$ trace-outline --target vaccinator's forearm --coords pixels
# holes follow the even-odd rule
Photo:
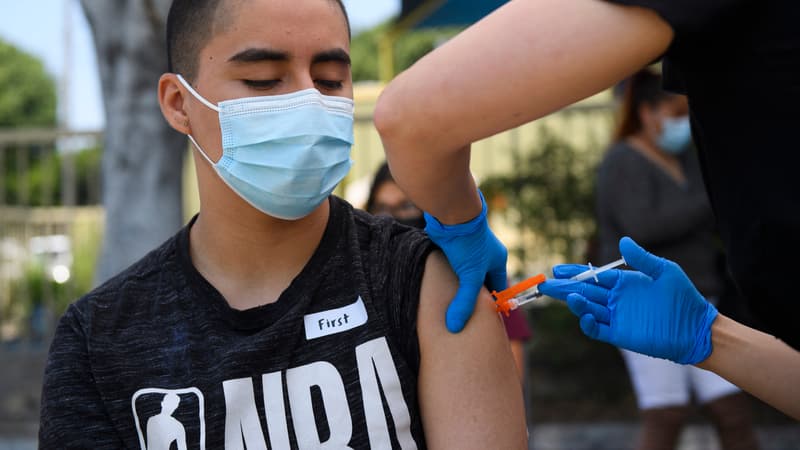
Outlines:
[[[713,350],[710,356],[697,366],[716,373],[758,398],[795,419],[800,420],[800,353],[790,347],[782,341],[772,336],[741,324],[720,314],[712,326],[712,340]]]

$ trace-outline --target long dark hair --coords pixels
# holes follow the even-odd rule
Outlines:
[[[662,76],[648,69],[643,69],[635,74],[627,81],[624,89],[623,98],[618,114],[618,124],[613,135],[614,141],[622,140],[641,131],[643,125],[638,111],[642,105],[654,106],[663,100],[668,98],[672,95],[662,89]]]

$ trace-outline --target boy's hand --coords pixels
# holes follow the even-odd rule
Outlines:
[[[463,329],[473,312],[480,289],[485,283],[490,290],[502,291],[507,286],[506,273],[507,250],[488,227],[486,202],[479,190],[483,207],[480,214],[469,222],[455,225],[445,225],[429,214],[425,212],[426,230],[431,240],[442,249],[459,281],[459,288],[446,313],[446,325],[449,332],[458,333]]]
[[[569,307],[574,314],[580,318],[580,326],[587,336],[624,348],[651,356],[667,359],[683,364],[696,364],[706,359],[711,353],[711,326],[717,315],[717,309],[705,300],[676,263],[650,254],[628,237],[620,240],[620,251],[627,264],[638,271],[609,270],[598,275],[599,283],[591,279],[580,282],[567,279],[589,268],[581,265],[563,265],[554,267],[555,280],[549,280],[539,285],[539,290],[544,294],[567,301]]]

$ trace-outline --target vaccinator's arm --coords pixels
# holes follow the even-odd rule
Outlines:
[[[446,224],[463,223],[477,216],[482,209],[469,168],[469,144],[541,117],[604,89],[658,58],[667,48],[673,37],[672,28],[653,11],[635,7],[621,6],[598,0],[516,0],[508,3],[424,57],[387,86],[376,106],[375,123],[381,135],[394,178],[416,204]]]

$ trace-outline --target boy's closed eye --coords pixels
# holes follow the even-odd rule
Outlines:
[[[274,88],[278,86],[281,81],[280,79],[255,80],[244,79],[243,78],[242,82],[249,87],[255,89],[262,90],[266,90]]]
[[[316,85],[321,87],[326,90],[338,90],[343,88],[343,81],[339,80],[332,80],[318,79],[314,81]]]

